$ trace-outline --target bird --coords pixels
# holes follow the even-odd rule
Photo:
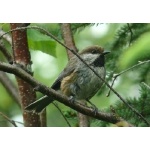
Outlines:
[[[70,99],[75,100],[86,100],[89,102],[92,97],[96,94],[103,84],[103,81],[85,64],[75,55],[71,57],[66,66],[52,85],[51,88],[57,91],[59,91],[63,94],[69,97]],[[100,46],[96,45],[92,45],[87,47],[81,51],[79,52],[79,56],[92,68],[97,72],[102,79],[105,79],[106,74],[105,63],[105,55],[109,53],[111,51],[106,51]],[[45,95],[43,97],[27,106],[25,109],[27,111],[32,111],[36,113],[39,113],[43,111],[48,105],[54,101],[50,96]]]

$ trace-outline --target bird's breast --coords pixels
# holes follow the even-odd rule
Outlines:
[[[88,69],[89,70],[86,70],[82,72],[82,71],[80,72],[81,74],[77,81],[78,85],[82,90],[78,92],[79,97],[86,98],[84,99],[89,99],[95,95],[98,90],[99,90],[103,83],[103,81],[96,75],[95,74],[92,70]],[[97,67],[94,69],[100,76],[100,77],[104,79],[105,77],[105,71],[104,67]],[[83,72],[83,76],[82,74]]]
[[[61,90],[63,93],[64,94],[68,96],[73,96],[77,99],[89,99],[95,95],[98,90],[99,90],[103,83],[101,79],[95,75],[95,74],[92,70],[87,67],[80,67],[68,76],[63,79],[61,83]],[[95,70],[104,80],[105,76],[105,68],[103,67],[95,67],[94,71]]]

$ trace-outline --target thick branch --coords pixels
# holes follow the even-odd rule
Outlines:
[[[71,24],[69,23],[62,23],[61,25],[61,29],[64,41],[65,45],[71,49],[72,49],[77,52],[77,47],[76,49],[75,43],[73,37],[73,35],[71,29]],[[73,55],[73,53],[66,48],[66,49],[68,56],[69,60]]]
[[[95,115],[95,113],[92,108],[88,107],[83,105],[78,102],[72,103],[70,103],[69,98],[64,95],[62,95],[54,90],[42,84],[37,81],[30,75],[22,69],[15,65],[5,64],[7,63],[0,62],[0,70],[10,73],[14,74],[25,81],[32,85],[32,87],[33,87],[37,89],[38,86],[38,91],[46,95],[50,96],[55,99],[56,99],[60,102],[83,114],[86,115],[90,116],[97,119],[112,123],[116,123],[122,120],[122,118],[116,117],[113,114],[101,112],[99,110]]]
[[[13,49],[14,61],[17,65],[22,67],[26,70],[30,72],[31,72],[31,59],[29,50],[28,46],[27,35],[26,29],[22,30],[20,30],[12,31],[12,43]],[[27,82],[17,77],[16,77],[18,85],[19,93],[21,101],[22,110],[24,122],[25,127],[26,126],[34,127],[39,126],[37,127],[41,126],[40,119],[39,115],[35,114],[30,112],[30,113],[25,111],[24,108],[36,100],[36,94],[31,85]],[[25,24],[19,23],[10,23],[11,29],[15,29],[18,27],[22,26],[26,26]]]

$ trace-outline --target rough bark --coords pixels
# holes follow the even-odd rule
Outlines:
[[[18,85],[19,93],[21,101],[21,104],[23,116],[24,122],[24,126],[29,127],[39,127],[41,126],[40,119],[39,115],[35,114],[36,113],[31,113],[24,111],[24,108],[36,100],[36,94],[31,85],[25,81],[21,79],[18,77],[16,77]],[[26,29],[22,30],[20,30],[14,31],[12,33],[12,43],[13,47],[14,63],[19,66],[25,70],[29,72],[31,72],[30,67],[31,69],[31,62],[30,53],[28,48],[27,35]],[[23,26],[26,24],[16,23],[11,23],[11,29],[14,29],[21,26]]]

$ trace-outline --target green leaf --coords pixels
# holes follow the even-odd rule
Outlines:
[[[35,30],[31,30],[33,29],[27,31],[28,36],[28,40],[29,48],[33,50],[38,50],[53,56],[56,56],[56,50],[55,52],[56,46],[56,41],[55,41],[46,35],[43,34]]]
[[[122,70],[127,68],[138,63],[138,61],[143,61],[149,59],[150,59],[150,32],[147,32],[140,36],[140,38],[135,42],[134,42],[132,46],[127,49],[127,50],[122,53],[118,63],[119,65],[119,70]]]

